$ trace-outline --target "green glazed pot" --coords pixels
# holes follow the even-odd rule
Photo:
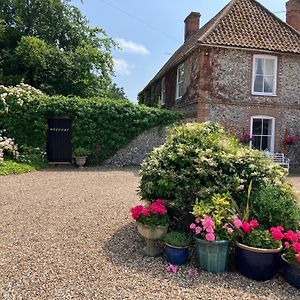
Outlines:
[[[231,241],[227,240],[215,241],[211,242],[201,239],[195,237],[196,245],[196,252],[199,264],[202,269],[209,272],[214,273],[221,273],[225,272],[227,266],[230,247]]]

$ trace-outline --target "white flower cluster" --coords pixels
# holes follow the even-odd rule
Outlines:
[[[11,154],[15,159],[18,159],[19,155],[18,148],[17,144],[15,144],[14,140],[5,136],[4,135],[5,130],[0,130],[0,162],[1,164],[4,160],[4,153],[7,152]]]
[[[38,95],[42,95],[43,94],[40,90],[36,89],[29,85],[22,83],[13,87],[7,87],[3,85],[0,85],[0,105],[2,101],[2,103],[5,111],[7,113],[9,112],[9,108],[11,101],[16,104],[20,106],[24,105],[24,101],[25,97],[27,102],[31,100],[30,96]]]

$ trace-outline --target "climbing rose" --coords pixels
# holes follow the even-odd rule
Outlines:
[[[215,235],[212,233],[207,233],[205,237],[207,241],[214,241],[215,239]]]
[[[243,222],[241,228],[242,226],[243,231],[246,233],[250,233],[252,229],[251,225],[247,222]]]

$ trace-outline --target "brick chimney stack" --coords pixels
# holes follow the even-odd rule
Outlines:
[[[299,32],[300,32],[300,0],[289,0],[286,4],[286,11],[287,9],[286,16],[286,23],[293,27],[295,29]]]
[[[200,20],[201,14],[197,12],[191,12],[186,18],[184,21],[185,23],[185,41],[186,41],[199,30],[200,24]]]

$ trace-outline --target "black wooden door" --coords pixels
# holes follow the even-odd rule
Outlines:
[[[47,154],[49,162],[66,163],[72,161],[72,146],[71,142],[72,134],[71,127],[72,129],[72,121],[69,119],[48,119],[48,131],[47,150]]]

